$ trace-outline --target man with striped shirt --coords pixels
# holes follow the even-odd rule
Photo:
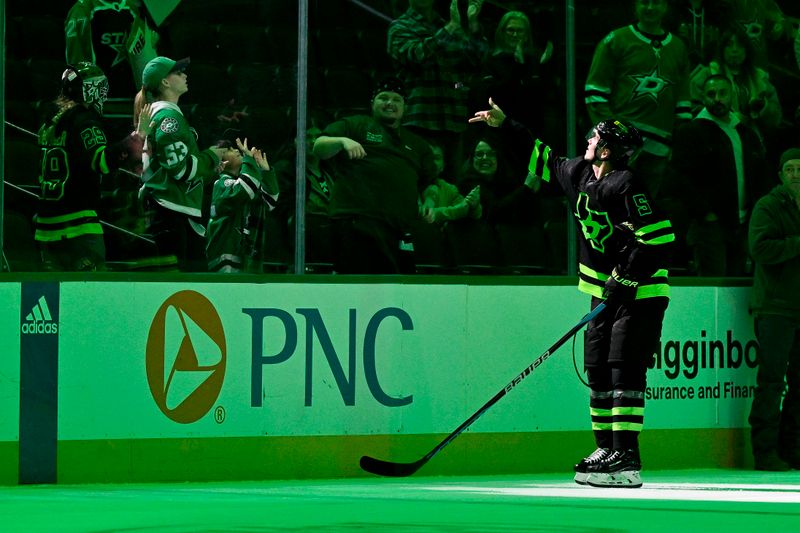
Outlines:
[[[435,0],[409,0],[409,9],[391,24],[388,31],[388,53],[399,69],[408,93],[403,125],[429,141],[443,147],[445,154],[445,165],[449,174],[453,174],[461,163],[461,135],[465,129],[465,120],[468,116],[469,81],[481,64],[488,50],[488,44],[480,35],[479,16],[483,0],[467,0],[467,24],[462,24],[458,0],[451,0],[448,22],[438,16],[434,10]]]

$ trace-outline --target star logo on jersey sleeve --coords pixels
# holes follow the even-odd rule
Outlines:
[[[177,132],[179,128],[178,122],[175,118],[167,117],[162,121],[160,125],[160,129],[163,133],[168,134]]]
[[[675,84],[670,80],[660,75],[658,66],[649,73],[640,75],[631,75],[630,77],[634,82],[634,87],[632,88],[631,101],[635,100],[639,98],[650,98],[657,102],[660,96],[666,89]]]

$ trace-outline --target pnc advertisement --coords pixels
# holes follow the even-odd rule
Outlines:
[[[589,300],[573,287],[521,286],[290,284],[61,283],[59,347],[59,439],[94,439],[237,436],[290,436],[448,433],[533,361],[588,311]],[[645,426],[651,428],[714,428],[745,427],[754,383],[757,348],[747,307],[748,288],[677,287],[668,310],[659,351],[654,354],[648,380]],[[469,430],[481,432],[513,432],[582,430],[588,428],[587,390],[575,370],[582,365],[582,334],[578,334],[575,344],[567,343]]]

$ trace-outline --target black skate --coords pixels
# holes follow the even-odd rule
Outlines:
[[[587,484],[588,468],[592,465],[596,465],[611,454],[611,450],[608,448],[597,448],[597,449],[574,466],[575,475],[574,479],[576,483],[583,485]]]
[[[643,485],[640,477],[641,463],[638,450],[629,449],[627,450],[615,450],[603,460],[587,467],[587,473],[586,483],[591,486],[598,487],[638,488]]]

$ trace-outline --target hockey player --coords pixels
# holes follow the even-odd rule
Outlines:
[[[552,184],[562,188],[581,228],[579,272],[579,290],[590,295],[592,310],[604,300],[608,308],[590,323],[585,336],[584,363],[590,387],[590,412],[597,449],[575,466],[575,482],[594,486],[641,487],[638,436],[643,424],[646,371],[659,342],[664,314],[668,304],[667,272],[664,268],[674,237],[670,221],[660,216],[650,201],[640,180],[627,166],[628,157],[643,144],[636,127],[616,120],[598,122],[587,138],[587,147],[583,156],[570,159],[556,157],[548,146],[538,140],[534,142],[526,185],[533,190]],[[505,119],[505,113],[490,100],[491,109],[477,112],[471,122],[483,121],[492,126],[523,128],[520,124]]]
[[[208,225],[206,250],[210,272],[242,272],[261,273],[261,259],[264,249],[264,216],[266,212],[274,210],[278,199],[278,184],[276,176],[262,152],[255,147],[249,148],[246,138],[243,142],[237,138],[235,147],[228,141],[220,141],[216,146],[227,149],[222,158],[225,167],[214,185],[211,203],[211,217]]]
[[[131,134],[134,138],[109,146],[102,121],[103,105],[108,95],[109,83],[103,71],[93,63],[81,62],[67,68],[62,74],[60,95],[56,102],[56,112],[41,127],[38,133],[38,141],[41,148],[40,194],[35,221],[35,239],[40,249],[45,270],[78,271],[103,270],[105,265],[105,247],[102,228],[97,213],[100,202],[100,185],[102,177],[109,174],[124,158],[130,146],[141,146],[150,126],[150,111],[147,105],[141,114],[136,131]]]
[[[188,91],[187,73],[189,59],[175,60],[160,56],[148,62],[143,73],[143,87],[137,98],[137,102],[152,102],[153,132],[148,138],[143,160],[144,168],[142,193],[148,210],[147,232],[154,237],[159,256],[153,260],[154,266],[167,270],[177,268],[182,271],[205,271],[205,223],[202,219],[203,186],[212,182],[216,177],[223,149],[214,147],[202,151],[198,148],[195,131],[190,127],[178,105],[179,98]]]

